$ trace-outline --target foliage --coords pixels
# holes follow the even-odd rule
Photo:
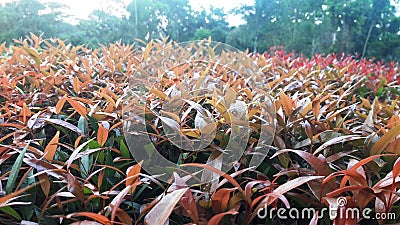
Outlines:
[[[400,59],[400,51],[398,47],[400,42],[400,20],[395,7],[399,0],[360,0],[354,1],[338,0],[256,0],[253,5],[244,5],[227,12],[219,8],[208,7],[194,10],[189,0],[133,0],[129,3],[121,0],[108,0],[106,9],[94,10],[88,19],[77,19],[66,14],[67,6],[53,3],[42,3],[42,1],[17,0],[1,5],[0,10],[0,42],[6,41],[10,45],[13,39],[23,38],[31,32],[44,34],[46,38],[60,38],[74,45],[86,45],[90,48],[96,48],[102,45],[119,41],[124,44],[133,44],[136,39],[154,39],[167,37],[171,40],[182,42],[191,40],[212,37],[213,41],[225,42],[243,51],[248,49],[254,52],[266,52],[270,47],[283,45],[285,50],[311,57],[316,53],[320,54],[333,52],[351,54],[360,59],[365,57],[383,59],[390,61]],[[244,24],[230,24],[234,15],[242,17]]]
[[[391,221],[378,221],[389,223],[399,221],[400,161],[399,157],[400,131],[400,73],[398,63],[386,63],[363,59],[358,61],[349,56],[332,54],[316,55],[311,58],[296,57],[280,48],[272,48],[268,54],[248,54],[264,75],[270,87],[277,113],[277,126],[270,154],[258,168],[249,167],[246,153],[234,170],[224,173],[206,164],[206,158],[187,157],[181,162],[188,166],[206,168],[223,176],[212,188],[187,185],[187,177],[174,176],[169,183],[161,183],[141,169],[142,162],[137,162],[130,155],[122,130],[122,105],[128,82],[142,62],[146,61],[153,52],[174,45],[166,39],[135,45],[112,44],[94,49],[70,45],[59,39],[46,39],[33,35],[23,40],[14,42],[9,48],[4,43],[0,47],[0,153],[1,187],[6,187],[0,198],[0,223],[4,224],[25,221],[43,224],[80,224],[81,219],[94,224],[163,224],[167,221],[171,224],[296,224],[297,221],[279,219],[276,215],[267,220],[256,217],[262,207],[311,207],[317,210],[330,206],[339,197],[346,197],[349,206],[370,207],[376,212],[397,212],[397,218]],[[164,89],[148,91],[149,101],[155,102],[162,96],[168,96]],[[154,141],[157,151],[174,150],[167,141]],[[311,223],[332,224],[328,216],[303,222]],[[161,87],[167,87],[180,80],[161,79]],[[257,141],[258,129],[249,141],[248,152]],[[159,125],[148,133],[163,138]],[[254,90],[242,91],[250,99],[258,94]],[[354,220],[340,221],[336,219],[335,224],[357,224]],[[243,81],[235,77],[231,85],[239,87]],[[216,73],[216,78],[224,80],[223,74]],[[217,152],[222,146],[209,146]],[[257,120],[257,108],[251,115]],[[182,69],[183,77],[190,72]],[[168,158],[173,161],[174,153]]]

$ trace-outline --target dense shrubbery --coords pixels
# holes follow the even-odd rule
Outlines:
[[[399,194],[400,172],[400,117],[400,71],[397,63],[384,63],[365,60],[356,61],[349,56],[337,55],[316,55],[310,59],[289,54],[277,48],[266,54],[249,54],[264,74],[276,107],[276,131],[269,155],[257,169],[249,168],[244,156],[236,169],[224,175],[213,189],[185,186],[185,178],[175,177],[170,184],[160,182],[140,169],[141,165],[132,158],[124,138],[122,128],[122,105],[129,80],[140,64],[148,59],[156,51],[172,44],[165,41],[152,41],[143,47],[114,44],[96,49],[67,45],[61,40],[44,40],[33,35],[21,42],[16,42],[9,48],[0,46],[0,178],[0,223],[7,224],[23,220],[46,224],[68,224],[75,221],[88,220],[103,224],[130,224],[135,223],[160,224],[169,217],[169,224],[295,224],[294,220],[282,220],[276,217],[264,219],[257,218],[257,211],[266,205],[270,207],[311,207],[318,210],[334,203],[338,197],[347,197],[347,206],[368,207],[377,212],[398,212],[395,220],[379,221],[388,223],[400,220]],[[194,157],[185,157],[182,162],[208,167]],[[336,219],[334,224],[357,224],[355,220]],[[148,93],[149,99],[165,94],[157,90]],[[318,220],[321,224],[331,224],[327,215]],[[249,142],[249,148],[258,140],[256,135]],[[164,141],[154,143],[166,150]],[[162,136],[156,125],[152,132]],[[250,98],[257,94],[250,91],[245,93]],[[160,85],[165,85],[172,80],[162,80]],[[313,218],[309,223],[316,224],[317,219]]]

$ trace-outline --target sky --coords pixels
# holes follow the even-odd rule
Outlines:
[[[109,8],[112,4],[113,0],[38,0],[44,2],[59,2],[67,5],[71,8],[65,13],[72,15],[77,18],[82,19],[88,19],[89,13],[95,9],[100,9]],[[188,0],[193,9],[197,10],[201,10],[201,8],[208,8],[211,6],[219,8],[223,8],[225,12],[227,12],[237,6],[244,5],[252,5],[254,2],[254,0],[231,0],[227,1],[221,0]],[[227,18],[229,25],[234,26],[244,23],[240,16],[231,15]],[[128,4],[133,0],[121,0],[124,4]]]
[[[95,9],[105,9],[109,8],[115,0],[38,0],[44,2],[59,2],[67,5],[71,8],[64,13],[69,14],[79,19],[88,19],[89,14]],[[223,8],[226,13],[233,8],[242,5],[250,5],[254,4],[254,0],[189,0],[190,3],[194,10],[200,10],[203,6],[203,8],[207,8],[211,6],[221,8]],[[244,22],[239,15],[228,15],[227,20],[230,26],[236,26],[244,23]],[[128,4],[133,0],[121,0],[124,4]],[[0,0],[3,3],[14,0]],[[397,14],[400,15],[400,10],[398,10]],[[397,8],[400,9],[399,4],[397,4]],[[393,2],[395,0],[390,0]]]
[[[254,0],[231,0],[227,1],[221,0],[189,0],[189,1],[191,5],[194,10],[201,10],[202,6],[204,8],[209,8],[207,7],[212,6],[218,8],[223,8],[225,12],[227,12],[232,9],[238,6],[245,5],[252,5],[254,4]],[[245,22],[241,17],[240,15],[228,15],[228,16],[227,20],[230,26],[236,26],[242,24],[246,23]]]

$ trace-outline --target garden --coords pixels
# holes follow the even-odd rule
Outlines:
[[[59,39],[45,38],[32,34],[23,39],[15,40],[10,46],[0,45],[0,224],[7,224],[248,224],[392,224],[400,221],[400,116],[400,69],[398,63],[363,58],[359,59],[343,54],[316,54],[310,58],[275,47],[263,53],[218,50],[210,39],[181,45],[167,39],[147,39],[131,45],[116,43],[92,49],[82,45],[74,46]],[[210,84],[205,89],[220,90],[193,96],[178,95],[183,106],[178,110],[165,108],[183,88],[200,87],[206,78]],[[139,127],[129,128],[134,123],[143,126],[140,135],[148,137],[146,145],[131,137]],[[312,214],[304,217],[288,214],[289,209],[312,209]],[[187,146],[179,147],[172,139],[170,133],[178,133]],[[185,174],[184,168],[191,168],[202,173],[195,180]],[[163,169],[160,157],[175,165],[175,170]],[[222,160],[222,155],[240,156],[229,164]],[[226,151],[240,145],[242,152]],[[352,208],[355,215],[340,216]],[[206,144],[196,140],[210,139]],[[131,111],[136,106],[144,111]],[[195,57],[193,63],[184,60]],[[204,144],[200,151],[196,144]],[[255,73],[247,78],[245,73]],[[286,211],[285,215],[276,213]]]

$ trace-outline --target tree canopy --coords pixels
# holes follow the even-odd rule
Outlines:
[[[188,0],[134,0],[127,4],[122,4],[121,0],[113,0],[113,6],[123,6],[128,15],[121,15],[118,10],[96,10],[92,12],[88,20],[81,19],[72,24],[70,16],[64,13],[68,6],[57,3],[43,3],[38,0],[20,0],[3,4],[0,8],[0,42],[10,43],[13,39],[27,36],[31,32],[37,34],[42,34],[46,37],[55,37],[64,39],[75,45],[81,44],[96,47],[100,44],[107,44],[119,41],[123,43],[133,43],[138,39],[168,37],[172,40],[180,42],[211,37],[215,41],[224,42],[242,50],[248,49],[255,52],[263,52],[274,46],[283,46],[285,50],[308,56],[318,53],[342,52],[360,57],[365,57],[393,60],[400,59],[400,19],[394,6],[399,1],[382,0],[255,0],[253,5],[238,7],[228,12],[220,8],[209,8],[195,11]],[[237,26],[229,26],[228,14],[241,15],[245,23]]]

